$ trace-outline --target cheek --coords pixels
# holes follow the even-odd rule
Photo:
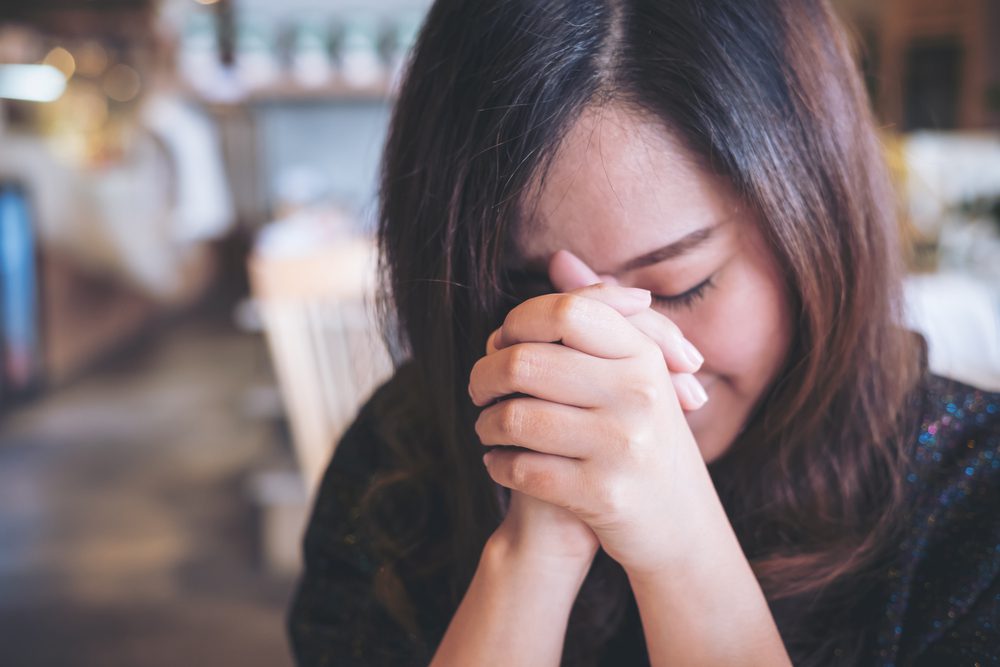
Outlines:
[[[691,332],[685,332],[706,358],[705,375],[714,375],[729,385],[732,390],[749,400],[754,400],[774,378],[780,368],[789,345],[791,326],[785,292],[776,276],[747,264],[736,264],[720,282],[710,300],[706,299],[701,308],[691,316]]]

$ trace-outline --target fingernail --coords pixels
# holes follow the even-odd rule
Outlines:
[[[700,408],[707,402],[708,398],[707,393],[699,381],[693,375],[685,374],[681,376],[681,383],[689,401],[695,405],[694,409]]]
[[[609,274],[601,274],[597,277],[601,280],[599,281],[609,284],[615,285],[619,285],[617,279],[613,276]]]
[[[696,378],[692,377],[692,381],[690,385],[693,392],[695,401],[698,403],[699,407],[704,405],[708,400],[708,396],[706,391],[704,388]]]
[[[690,341],[683,337],[682,342],[682,346],[686,357],[696,368],[700,368],[704,361],[704,358],[694,345]]]
[[[650,290],[638,288],[626,288],[628,297],[632,300],[638,303],[648,304],[651,303],[651,294]]]

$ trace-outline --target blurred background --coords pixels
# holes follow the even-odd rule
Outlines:
[[[0,665],[290,665],[282,619],[299,566],[299,542],[309,499],[337,438],[369,391],[391,371],[389,356],[374,333],[370,307],[377,166],[398,76],[429,0],[0,0]],[[1000,0],[836,0],[857,45],[905,216],[908,324],[929,337],[933,370],[1000,391]]]

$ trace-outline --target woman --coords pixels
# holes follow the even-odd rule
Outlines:
[[[386,276],[386,311],[409,358],[368,402],[341,442],[324,481],[306,538],[306,567],[289,622],[300,664],[904,665],[987,664],[997,660],[1000,551],[999,397],[927,374],[923,341],[896,325],[900,271],[893,200],[862,90],[843,36],[822,0],[567,0],[560,2],[456,0],[434,4],[419,38],[400,94],[384,159],[380,237]]]

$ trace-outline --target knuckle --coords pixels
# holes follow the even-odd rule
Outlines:
[[[513,486],[518,489],[529,491],[532,495],[545,496],[549,495],[553,486],[554,478],[551,472],[536,466],[533,460],[525,456],[516,456],[512,462],[510,474]]]
[[[606,517],[619,516],[625,512],[628,504],[628,485],[615,478],[603,480],[597,487],[595,495],[597,504],[597,509],[600,514]]]
[[[586,298],[575,294],[560,294],[555,300],[552,307],[553,316],[557,323],[563,325],[571,325],[581,316],[581,312],[585,307]]]
[[[515,438],[521,432],[524,418],[523,412],[517,402],[513,400],[507,400],[498,408],[497,421],[497,428],[500,434],[511,439]]]
[[[510,467],[509,474],[512,485],[516,488],[522,489],[528,487],[534,475],[534,473],[527,458],[519,454],[513,456],[510,462]]]
[[[612,446],[621,458],[630,457],[642,449],[642,439],[640,435],[634,431],[623,428],[613,430],[608,438]]]
[[[511,347],[507,356],[505,367],[505,372],[508,378],[513,381],[524,380],[531,376],[535,362],[530,348],[522,345]]]
[[[647,379],[641,378],[628,383],[627,388],[629,399],[631,403],[641,408],[649,408],[655,406],[660,400],[662,396],[662,390],[658,384]]]

